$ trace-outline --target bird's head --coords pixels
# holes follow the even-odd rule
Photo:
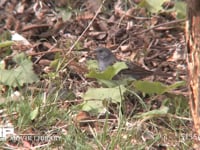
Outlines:
[[[102,47],[95,49],[95,53],[96,53],[97,60],[105,60],[111,58],[109,57],[113,57],[113,55],[112,53],[109,49],[105,48],[100,48]]]
[[[112,52],[108,49],[106,48],[101,47],[94,50],[94,51],[96,55],[96,56],[99,66],[100,71],[103,71],[104,70],[109,66],[115,63],[116,59]]]

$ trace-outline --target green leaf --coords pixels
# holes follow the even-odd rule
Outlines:
[[[98,69],[98,65],[96,60],[89,60],[86,62],[88,70]]]
[[[167,88],[167,91],[165,92],[173,90],[179,87],[187,85],[186,84],[186,82],[184,81],[179,81],[175,83],[171,85],[170,84]]]
[[[181,1],[176,1],[175,4],[175,10],[177,15],[176,15],[178,19],[182,19],[186,18],[186,11],[187,13],[186,7],[186,3]]]
[[[17,54],[17,55],[13,57],[13,60],[18,64],[24,63],[22,62],[27,59],[24,53],[19,53],[21,54]]]
[[[13,45],[15,43],[12,41],[3,41],[5,42],[0,42],[0,48],[8,47]]]
[[[104,108],[103,101],[111,101],[113,103],[121,103],[123,96],[123,95],[126,90],[127,89],[123,86],[116,86],[118,87],[110,88],[89,88],[87,92],[85,93],[83,97],[84,101],[82,109],[86,111],[96,110],[98,112],[102,112]]]
[[[37,107],[30,113],[30,117],[32,121],[33,120],[38,116],[39,112],[39,107]]]
[[[25,54],[21,53],[23,54],[20,54],[13,58],[18,65],[19,66],[15,68],[10,70],[0,69],[0,83],[4,84],[5,85],[16,87],[17,86],[21,86],[25,83],[32,83],[37,81],[38,79],[37,75],[34,73],[33,69],[33,65],[31,61],[25,57]]]
[[[139,4],[140,7],[142,7],[146,8],[149,12],[154,13],[158,13],[158,12],[163,10],[162,6],[163,4],[166,0],[142,0]]]
[[[111,80],[107,80],[99,79],[99,81],[103,87],[107,87],[110,88],[115,87],[119,85],[123,85],[122,84],[117,82],[118,81]]]
[[[166,86],[159,82],[142,81],[140,81],[138,80],[138,81],[133,82],[134,85],[136,89],[142,92],[149,94],[160,94],[164,93],[167,88]]]
[[[158,82],[142,81],[134,81],[133,83],[136,89],[142,92],[149,94],[162,94],[169,91],[181,86],[182,86],[186,83],[185,82],[181,82],[183,81],[175,83],[174,84],[169,86],[165,85],[162,83]]]
[[[151,118],[159,116],[166,115],[168,112],[169,108],[165,106],[162,106],[161,108],[154,110],[149,111],[144,113],[142,113],[138,115],[134,116],[134,118]]]
[[[113,65],[108,67],[105,71],[101,72],[96,71],[95,69],[91,69],[91,70],[86,76],[90,78],[93,78],[105,80],[110,80],[122,70],[125,69],[129,68],[128,67],[125,62],[117,62]]]

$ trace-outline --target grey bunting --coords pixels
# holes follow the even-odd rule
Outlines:
[[[119,72],[116,78],[115,76],[114,78],[117,79],[129,77],[136,79],[142,79],[149,76],[154,75],[155,72],[147,70],[131,62],[126,62],[128,69],[124,69]],[[107,67],[112,65],[119,60],[117,60],[115,56],[109,49],[102,47],[95,49],[94,51],[96,55],[96,58],[98,62],[98,66],[100,71],[104,71]],[[157,76],[157,73],[156,74]]]

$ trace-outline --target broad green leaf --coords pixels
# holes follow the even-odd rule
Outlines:
[[[154,13],[158,13],[158,12],[163,10],[162,6],[163,4],[166,0],[142,0],[139,4],[140,7],[142,7],[146,8],[149,12]]]
[[[134,81],[136,80],[133,78],[122,78],[121,80],[121,78],[118,80],[104,80],[100,79],[98,80],[103,86],[104,87],[110,87],[108,88],[115,87],[121,85],[126,85],[124,86],[128,85],[128,84],[133,82]]]
[[[93,78],[106,80],[110,80],[121,71],[121,70],[126,69],[128,68],[125,62],[117,62],[113,65],[108,67],[105,71],[101,72],[99,72],[94,69],[91,70],[86,76],[90,78]]]
[[[22,62],[27,59],[24,53],[19,53],[21,54],[17,54],[17,55],[13,57],[13,60],[18,64],[24,63]]]
[[[0,69],[0,83],[4,84],[5,85],[16,87],[17,86],[21,86],[25,83],[32,83],[38,80],[38,78],[36,74],[35,74],[33,70],[33,66],[32,62],[28,59],[26,58],[24,54],[18,54],[14,59],[18,65],[19,66],[13,69],[8,70],[2,69]]]
[[[111,101],[113,103],[121,103],[123,96],[123,95],[126,90],[127,89],[123,86],[116,86],[118,87],[110,88],[92,88],[88,89],[88,91],[84,94],[83,98],[85,102],[84,103],[82,109],[86,111],[95,110],[99,112],[102,112],[103,108],[104,108],[103,101]]]
[[[30,117],[32,121],[33,120],[38,116],[39,112],[39,107],[37,107],[30,113]]]
[[[180,82],[174,83],[175,84],[169,86],[165,85],[162,83],[158,82],[142,81],[137,81],[133,82],[133,83],[136,89],[142,92],[149,94],[162,94],[166,92],[168,92],[176,88],[184,85],[185,84],[184,82]]]
[[[134,85],[136,89],[142,92],[149,94],[161,94],[165,92],[166,89],[167,91],[167,87],[163,84],[159,82],[142,81],[140,81],[138,80],[138,81],[133,82]]]
[[[144,113],[142,113],[138,115],[134,116],[134,118],[152,118],[157,116],[166,115],[168,112],[169,108],[165,106],[162,106],[161,108],[154,110],[149,111]]]
[[[121,84],[116,81],[111,80],[107,80],[99,79],[99,81],[103,87],[107,87],[110,88],[115,87],[119,85],[123,85]]]

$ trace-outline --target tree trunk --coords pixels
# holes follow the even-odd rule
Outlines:
[[[194,149],[200,149],[200,145],[198,137],[200,137],[200,0],[189,0],[187,1],[188,9],[188,20],[186,24],[186,39],[188,55],[188,61],[187,59],[189,78],[190,97],[190,108],[193,119],[195,136],[191,136],[193,137],[197,137],[197,139],[193,139],[195,143],[194,147],[196,148]]]

